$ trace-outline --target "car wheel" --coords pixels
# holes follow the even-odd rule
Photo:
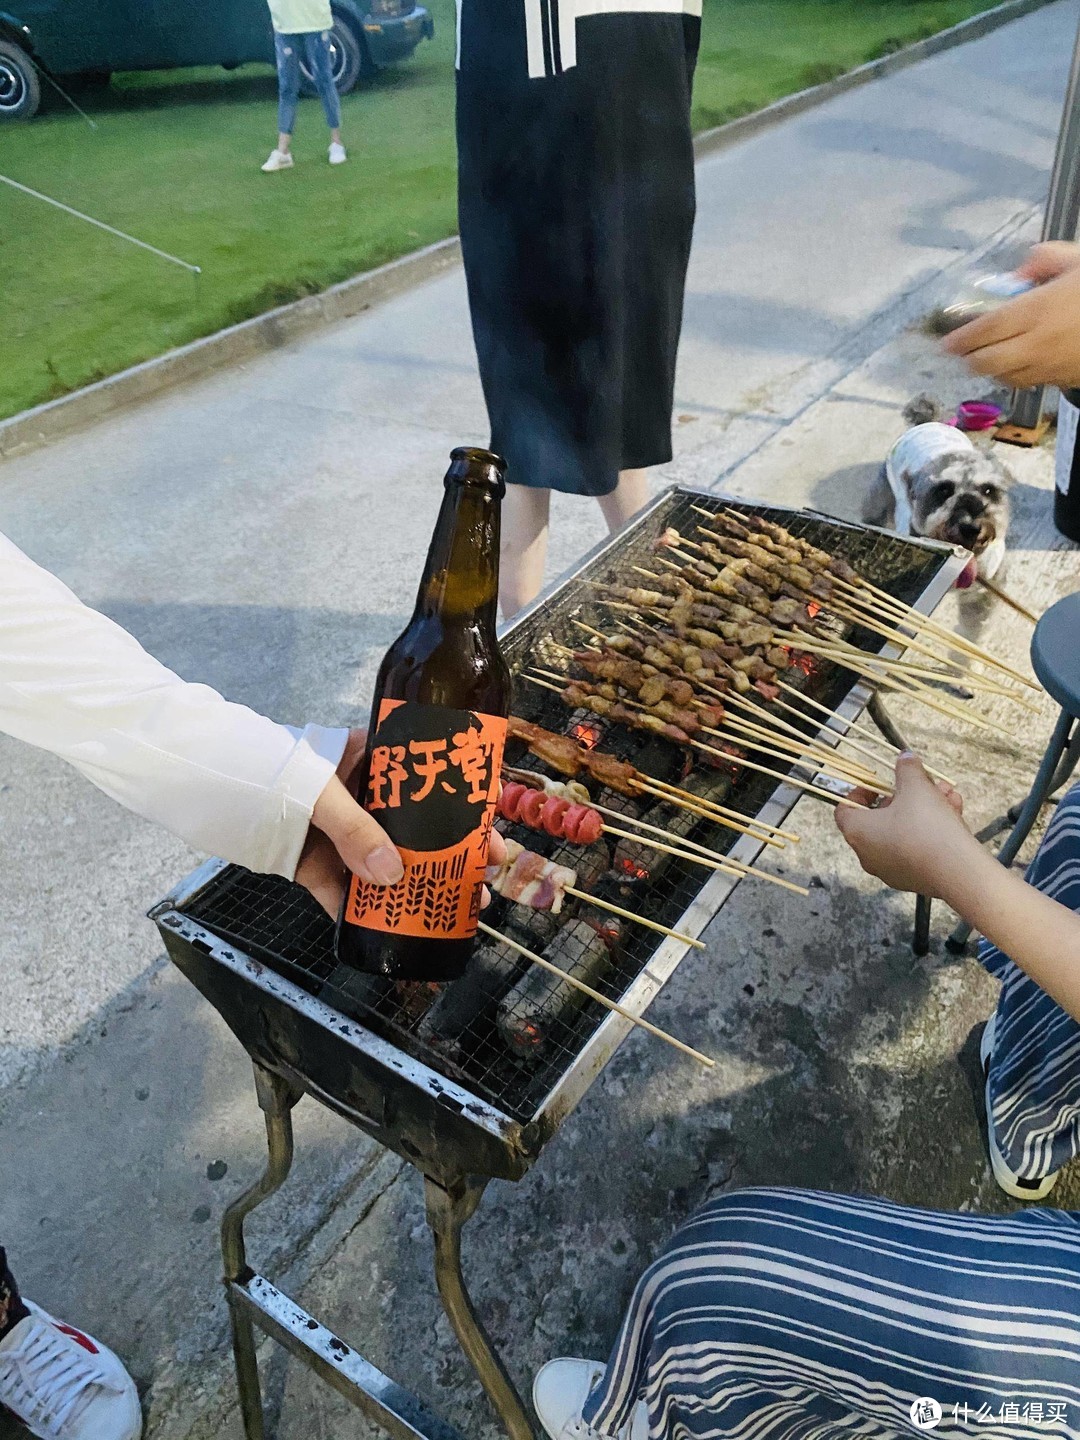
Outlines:
[[[0,40],[0,120],[31,118],[39,108],[41,97],[40,80],[35,67],[28,54],[19,46],[11,42]]]
[[[351,22],[340,13],[333,12],[334,24],[331,34],[331,62],[334,81],[339,94],[348,94],[354,89],[361,75],[368,67],[366,57],[366,44]],[[317,94],[312,75],[305,64],[301,63],[301,87],[306,96]]]

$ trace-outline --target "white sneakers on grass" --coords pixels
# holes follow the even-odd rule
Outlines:
[[[271,173],[293,167],[294,162],[291,152],[285,152],[275,148],[260,169],[265,173]]]
[[[606,1367],[600,1362],[577,1359],[557,1359],[547,1363],[536,1375],[533,1387],[533,1402],[536,1413],[551,1440],[608,1440],[582,1419],[582,1410],[594,1386],[604,1373]],[[644,1402],[639,1402],[630,1421],[612,1440],[648,1440],[648,1419]]]
[[[275,148],[261,168],[264,173],[272,173],[294,167],[294,161],[292,153],[283,151]],[[343,164],[347,161],[348,156],[344,146],[339,142],[332,142],[329,148],[328,157],[330,165],[335,166]]]
[[[142,1433],[142,1417],[136,1386],[116,1355],[91,1337],[54,1319],[38,1306],[25,1302],[31,1313],[0,1342],[0,1405],[7,1407],[37,1440],[138,1440]]]

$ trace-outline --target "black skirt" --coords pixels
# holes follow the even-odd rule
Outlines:
[[[460,0],[457,129],[459,156],[459,221],[473,327],[495,450],[507,458],[511,483],[602,496],[614,490],[620,470],[657,465],[670,459],[674,375],[695,206],[690,96],[700,34],[701,0]]]

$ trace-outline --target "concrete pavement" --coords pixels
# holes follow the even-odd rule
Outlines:
[[[364,714],[372,667],[408,610],[449,447],[486,437],[459,272],[287,349],[140,407],[0,468],[0,527],[179,669],[283,719],[343,722]],[[988,1012],[993,989],[972,966],[937,957],[913,966],[901,933],[908,906],[860,878],[822,815],[799,818],[821,887],[810,914],[745,885],[710,933],[710,956],[683,968],[657,1007],[659,1020],[725,1057],[714,1084],[687,1072],[635,1038],[521,1187],[498,1187],[467,1240],[480,1290],[517,1375],[565,1344],[598,1354],[611,1336],[614,1306],[673,1221],[719,1185],[768,1179],[862,1188],[928,1202],[993,1204],[959,1055],[971,1024]],[[0,977],[0,1172],[22,1177],[4,1192],[0,1232],[32,1297],[85,1323],[123,1350],[151,1397],[157,1435],[223,1434],[221,1412],[200,1407],[224,1381],[214,1228],[224,1201],[256,1171],[262,1138],[245,1060],[215,1017],[167,967],[142,912],[192,861],[181,846],[117,809],[46,756],[0,746]],[[1066,0],[982,40],[844,97],[704,162],[678,392],[677,461],[657,480],[726,485],[853,513],[862,481],[897,432],[902,401],[927,384],[955,400],[972,387],[904,328],[976,253],[1023,238],[1045,189],[1077,5]],[[296,1181],[257,1234],[258,1263],[450,1411],[471,1437],[493,1434],[430,1298],[415,1181],[337,1121],[304,1103]],[[1025,457],[1014,584],[1039,603],[1074,585],[1075,557],[1056,550],[1045,524],[1047,457]],[[991,787],[981,746],[922,722],[920,734],[967,785],[980,818],[1022,789],[1048,724],[994,757]],[[366,1436],[368,1431],[290,1370],[276,1390],[288,1398],[282,1432]],[[600,535],[599,517],[582,501],[557,506],[552,574]],[[545,1243],[518,1246],[512,1296],[498,1257],[530,1231]],[[1020,654],[1024,630],[1014,616],[1000,620],[1003,645]],[[955,1121],[930,1133],[919,1121],[930,1109]]]

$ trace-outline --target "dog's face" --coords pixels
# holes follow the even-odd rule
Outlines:
[[[953,455],[936,458],[914,473],[908,472],[904,475],[911,501],[912,528],[920,535],[964,547],[979,556],[998,540],[1004,541],[1009,519],[1009,489],[1011,478],[1006,470],[992,455],[974,450],[970,455]]]

